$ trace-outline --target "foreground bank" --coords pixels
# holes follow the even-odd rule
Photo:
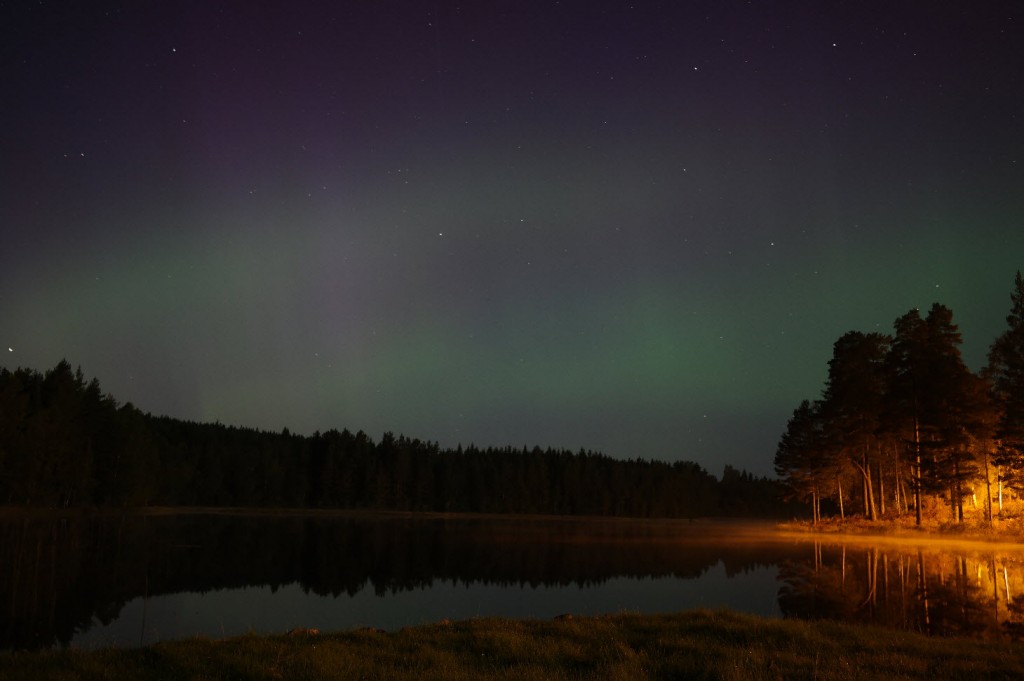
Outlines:
[[[700,610],[668,615],[622,615],[599,617],[561,617],[553,621],[486,619],[412,627],[389,633],[373,629],[323,634],[310,629],[277,636],[246,636],[224,640],[196,639],[162,643],[138,649],[0,654],[0,678],[12,680],[63,679],[68,681],[102,679],[390,679],[667,679],[690,678],[741,679],[849,679],[853,678],[962,679],[1024,678],[1024,646],[1018,643],[928,637],[910,633],[836,623],[765,619],[728,611]]]

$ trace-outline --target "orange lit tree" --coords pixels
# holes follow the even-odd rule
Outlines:
[[[916,524],[921,524],[924,504],[945,500],[956,523],[965,521],[964,499],[972,500],[976,508],[979,490],[986,496],[981,508],[985,518],[992,520],[992,482],[998,482],[1000,509],[1004,482],[1024,493],[1024,280],[1017,272],[1007,330],[991,346],[988,368],[976,375],[968,369],[960,354],[961,336],[950,309],[936,302],[924,317],[914,308],[894,321],[894,336],[850,331],[836,341],[821,401],[804,401],[794,412],[776,450],[775,468],[792,499],[811,502],[813,518],[819,518],[821,500],[834,488],[840,516],[844,514],[844,495],[861,503],[865,517],[873,520],[886,514],[886,496],[894,500],[894,514],[909,512],[912,493]]]

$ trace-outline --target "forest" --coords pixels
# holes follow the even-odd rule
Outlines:
[[[825,513],[842,517],[857,513],[870,520],[912,516],[919,526],[923,518],[960,524],[967,518],[990,523],[1001,514],[1016,513],[1024,488],[1024,279],[1016,273],[1006,329],[990,345],[987,364],[978,372],[969,371],[960,353],[962,339],[951,310],[936,302],[924,316],[914,308],[894,321],[894,334],[847,332],[835,342],[822,395],[817,401],[805,400],[796,407],[777,448],[774,463],[789,498],[808,504],[815,522]]]
[[[789,503],[781,500],[779,483],[726,466],[720,480],[695,463],[615,459],[596,452],[530,448],[441,447],[433,442],[386,433],[376,442],[363,432],[331,430],[309,436],[179,420],[147,414],[102,392],[98,379],[88,380],[65,360],[43,374],[31,369],[0,370],[0,505],[23,507],[82,508],[181,506],[294,508],[628,516],[637,517],[778,516],[793,514]]]

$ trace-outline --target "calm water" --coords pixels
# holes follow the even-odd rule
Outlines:
[[[1013,547],[960,546],[938,549],[899,544],[848,545],[794,538],[735,523],[554,519],[417,519],[386,517],[304,517],[185,515],[107,519],[4,519],[0,523],[0,648],[131,646],[199,634],[217,637],[249,632],[282,632],[292,628],[346,629],[366,626],[387,629],[441,620],[488,616],[550,618],[563,613],[667,612],[703,607],[725,607],[771,617],[831,618],[874,623],[938,635],[963,633],[983,637],[1018,637],[1024,630],[1024,551]]]

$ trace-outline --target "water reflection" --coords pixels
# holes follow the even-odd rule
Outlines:
[[[215,636],[313,626],[324,629],[369,626],[391,628],[428,621],[479,616],[551,617],[562,612],[664,611],[724,606],[768,616],[823,617],[883,624],[935,634],[960,633],[982,636],[1019,636],[1024,622],[1021,554],[1004,549],[981,554],[838,546],[754,534],[736,524],[566,519],[440,519],[356,516],[338,517],[183,515],[60,519],[10,518],[0,521],[0,648],[36,648],[57,645],[130,645],[197,634]]]
[[[784,615],[808,619],[840,619],[844,621],[877,624],[934,635],[962,635],[985,638],[1021,638],[1024,615],[1021,584],[1024,555],[1017,547],[961,547],[943,550],[897,546],[870,546],[824,545],[820,542],[811,542],[805,555],[785,561],[779,568],[779,604]]]

